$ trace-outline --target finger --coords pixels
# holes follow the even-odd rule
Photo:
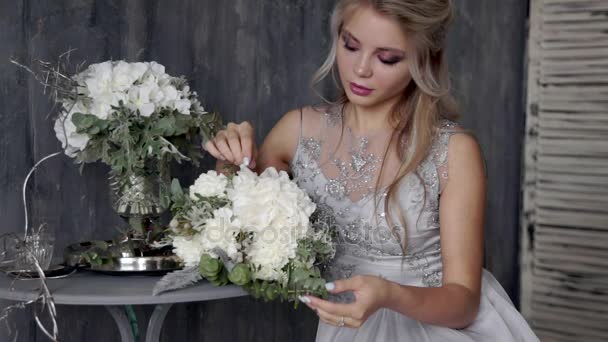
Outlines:
[[[258,158],[258,150],[255,144],[254,143],[253,149],[251,162],[250,166],[252,169],[256,167],[257,164],[256,161]]]
[[[321,320],[328,324],[335,326],[340,326],[341,316],[336,316],[318,308],[317,313],[317,314]]]
[[[210,140],[206,142],[203,147],[207,152],[217,159],[224,160],[225,160],[224,156],[222,154],[215,145],[215,143],[211,140]]]
[[[241,144],[241,140],[239,135],[237,131],[232,130],[227,132],[227,139],[229,147],[234,158],[234,163],[238,165],[242,163],[243,156]]]
[[[311,301],[307,304],[312,308],[316,308],[337,316],[347,316],[354,311],[353,304],[348,304],[336,303],[328,301],[312,296],[305,296]]]
[[[334,281],[326,284],[325,286],[327,290],[331,293],[339,293],[349,291],[354,291],[359,290],[362,283],[361,279],[357,275],[355,277],[344,279]]]
[[[219,136],[221,137],[216,137],[215,142],[214,140],[215,145],[220,152],[221,152],[225,159],[226,160],[234,164],[235,160],[228,143],[227,139],[223,136]]]
[[[247,122],[243,122],[237,126],[237,130],[239,134],[241,142],[243,157],[249,158],[251,162],[248,166],[252,168],[255,167],[255,157],[254,153],[255,145],[255,140],[253,127]]]

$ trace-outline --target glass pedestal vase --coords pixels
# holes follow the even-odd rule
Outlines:
[[[109,181],[112,207],[116,213],[128,222],[130,227],[130,233],[133,239],[141,239],[150,240],[149,235],[154,224],[167,209],[169,205],[170,187],[170,178],[167,164],[160,162],[157,167],[138,173],[126,176],[119,175],[113,172],[110,173]]]
[[[128,231],[111,240],[101,241],[87,241],[68,246],[63,254],[67,265],[88,267],[90,270],[119,275],[133,274],[160,273],[166,272],[181,268],[181,261],[172,252],[171,246],[155,247],[154,243],[161,239],[164,231],[160,218],[170,205],[170,192],[171,182],[168,170],[168,163],[159,162],[152,167],[147,167],[145,171],[125,176],[110,171],[109,184],[111,204],[114,211],[128,223],[129,227]]]

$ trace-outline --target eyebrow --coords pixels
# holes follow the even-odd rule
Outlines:
[[[404,55],[407,54],[403,50],[395,48],[385,47],[380,47],[376,50],[383,52],[394,52],[399,53]],[[345,29],[344,30],[343,28],[342,33],[346,38],[354,40],[355,42],[360,44],[360,42],[352,33]]]

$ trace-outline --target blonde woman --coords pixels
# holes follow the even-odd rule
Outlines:
[[[302,188],[306,189],[324,215],[331,218],[338,232],[337,255],[325,272],[332,298],[328,301],[306,295],[300,298],[321,317],[316,341],[539,341],[494,277],[482,268],[485,179],[483,160],[477,142],[453,121],[456,113],[450,95],[444,53],[444,40],[453,9],[450,0],[342,0],[336,5],[331,24],[333,43],[329,56],[314,78],[315,82],[334,76],[342,94],[334,103],[320,107],[309,107],[288,112],[269,133],[258,152],[250,123],[230,124],[205,145],[205,149],[218,159],[218,164],[246,164],[259,171],[271,166],[291,173]]]

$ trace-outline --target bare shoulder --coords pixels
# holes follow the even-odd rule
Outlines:
[[[473,134],[466,130],[462,129],[459,129],[451,135],[448,147],[449,151],[449,155],[456,155],[457,158],[462,155],[481,154],[481,149],[479,144],[477,140]]]
[[[466,130],[459,130],[451,134],[448,146],[448,164],[450,179],[465,177],[466,178],[481,179],[485,178],[485,167],[481,148],[475,136]]]
[[[273,131],[277,130],[279,132],[283,135],[287,136],[291,139],[299,137],[301,130],[303,121],[312,119],[315,116],[320,116],[322,113],[322,109],[311,106],[308,106],[300,108],[292,109],[285,113],[277,123],[273,129]]]
[[[293,109],[285,113],[271,130],[266,137],[260,148],[260,154],[258,160],[261,164],[262,168],[273,166],[280,169],[287,170],[290,163],[295,153],[301,133],[302,121],[305,116],[314,115],[318,112],[311,106]]]
[[[285,136],[292,140],[297,138],[301,135],[303,128],[310,125],[314,122],[319,122],[328,109],[324,106],[307,106],[301,108],[293,109],[285,113],[273,129],[273,131],[277,131],[281,136]]]

